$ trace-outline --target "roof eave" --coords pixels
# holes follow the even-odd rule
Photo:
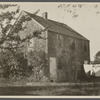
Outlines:
[[[63,34],[61,35],[63,35],[71,37],[82,40],[90,42],[90,40],[86,39],[87,38],[83,39],[72,36],[70,36],[66,34],[67,35]],[[48,32],[53,32],[58,34],[62,34],[57,32],[56,32],[48,29]]]

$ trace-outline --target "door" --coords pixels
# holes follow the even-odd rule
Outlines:
[[[53,82],[57,80],[57,69],[56,58],[54,57],[50,57],[50,80],[53,81]]]

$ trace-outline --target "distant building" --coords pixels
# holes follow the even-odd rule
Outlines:
[[[28,46],[25,42],[26,47],[22,50],[26,52],[30,50],[40,50],[40,49],[44,51],[48,54],[49,66],[49,70],[47,71],[51,74],[50,75],[51,80],[58,82],[60,82],[75,81],[76,79],[78,70],[80,70],[85,61],[88,63],[90,63],[90,55],[89,40],[84,37],[80,34],[78,33],[68,26],[62,23],[58,22],[48,19],[48,15],[45,11],[45,13],[43,13],[42,17],[35,15],[32,14],[28,12],[24,11],[20,13],[20,15],[16,22],[22,17],[20,16],[27,15],[32,18],[32,20],[28,22],[27,21],[27,25],[26,29],[20,32],[19,33],[20,37],[22,38],[28,35],[29,34],[33,33],[33,31],[47,28],[47,30],[40,35],[45,38],[47,39],[42,39],[34,38],[30,40]]]

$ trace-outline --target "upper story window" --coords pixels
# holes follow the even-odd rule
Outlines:
[[[58,46],[61,47],[63,46],[63,40],[62,35],[58,34],[57,34]]]
[[[85,42],[84,45],[84,51],[87,52],[87,46]]]
[[[57,39],[60,40],[61,40],[61,35],[59,34],[57,34]]]
[[[73,41],[71,45],[71,49],[74,50],[75,50],[75,41]]]

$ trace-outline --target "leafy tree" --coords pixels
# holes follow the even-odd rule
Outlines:
[[[18,51],[19,52],[14,52],[14,53],[13,55],[12,51],[7,50],[5,51],[1,51],[0,54],[1,55],[0,58],[0,64],[1,68],[3,71],[2,76],[6,78],[9,78],[9,76],[16,77],[21,76],[25,76],[26,75],[25,72],[27,69],[26,69],[28,65],[27,64],[27,59],[25,58],[23,53]]]
[[[46,39],[42,37],[41,38],[41,33],[44,31],[46,31],[46,29],[42,30],[38,30],[34,32],[30,36],[30,34],[24,38],[22,40],[20,37],[18,34],[18,33],[26,28],[27,27],[23,27],[23,23],[27,21],[30,21],[31,19],[32,18],[26,15],[21,17],[19,21],[18,19],[18,22],[13,25],[12,22],[12,21],[16,20],[16,15],[19,14],[20,10],[20,6],[18,5],[4,5],[6,4],[2,5],[1,3],[0,8],[1,9],[4,11],[4,9],[6,9],[10,7],[16,7],[18,8],[14,11],[12,11],[2,12],[0,15],[0,45],[0,68],[2,71],[1,77],[2,76],[6,78],[9,78],[9,76],[22,77],[20,76],[27,77],[27,71],[28,73],[30,69],[32,71],[31,67],[28,64],[28,58],[26,57],[25,56],[24,52],[22,52],[22,49],[24,45],[21,44],[26,41],[35,37],[39,38],[40,39]],[[32,69],[33,67],[36,68],[40,63],[44,63],[43,62],[42,60],[38,61],[37,62],[34,58],[34,63],[35,64],[31,63]],[[34,56],[41,59],[40,55],[35,55],[34,53],[33,57]],[[33,15],[37,14],[39,10],[37,10]]]
[[[100,51],[98,51],[95,56],[94,60],[94,64],[100,64]]]
[[[48,68],[49,68],[48,65],[48,61],[47,54],[43,51],[39,50],[41,51],[30,51],[28,54],[28,62],[31,68],[33,73],[34,81],[41,81],[44,76],[47,77],[49,77]]]

